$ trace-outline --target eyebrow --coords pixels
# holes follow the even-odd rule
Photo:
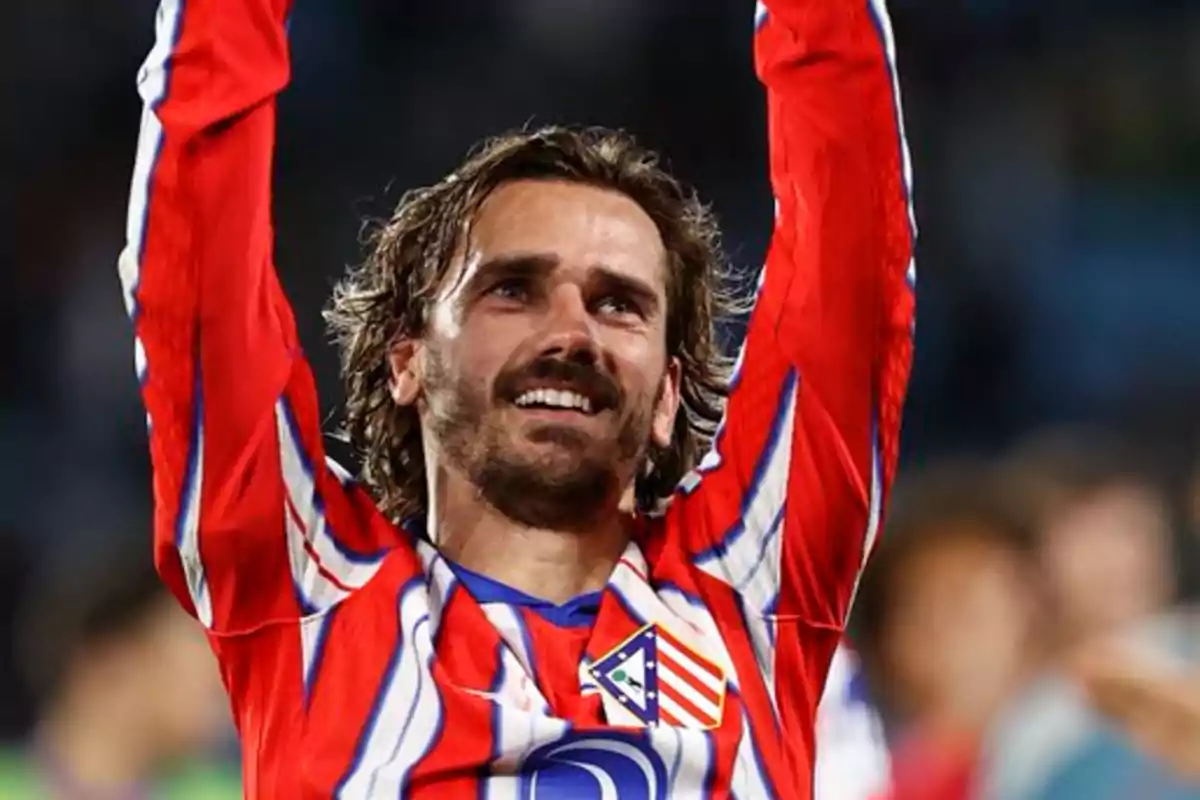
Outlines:
[[[482,263],[475,271],[468,281],[466,287],[468,293],[473,294],[482,286],[501,278],[513,278],[517,277],[542,278],[551,273],[559,265],[559,258],[551,253],[519,253],[496,256]]]
[[[483,262],[465,284],[463,296],[474,296],[484,287],[500,279],[521,277],[535,279],[544,278],[560,265],[560,259],[556,254],[535,252],[500,255]],[[626,294],[649,314],[658,310],[660,299],[653,287],[641,280],[616,271],[604,265],[598,265],[592,268],[588,283]]]

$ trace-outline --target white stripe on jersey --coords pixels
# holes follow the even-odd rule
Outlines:
[[[138,91],[144,105],[133,173],[126,223],[126,244],[118,260],[119,271],[127,313],[132,317],[136,309],[135,294],[140,277],[141,263],[151,180],[162,138],[162,128],[154,107],[163,100],[168,86],[168,64],[175,41],[181,14],[180,0],[162,0],[158,7],[156,18],[154,44],[138,74]]]
[[[339,787],[337,798],[402,797],[412,768],[427,754],[441,732],[444,722],[442,700],[431,670],[434,654],[433,643],[446,601],[455,584],[453,577],[444,574],[445,564],[427,549],[417,548],[434,580],[415,581],[404,591],[399,601],[400,642],[398,659],[394,663],[373,713],[357,762]]]
[[[757,484],[749,487],[750,498],[742,519],[743,529],[735,536],[726,538],[724,548],[711,550],[696,566],[727,583],[737,590],[746,610],[745,619],[755,656],[773,704],[776,700],[774,643],[775,623],[769,612],[779,592],[784,521],[781,514],[787,493],[799,381],[792,376],[775,425],[776,433]]]
[[[320,506],[313,476],[285,399],[281,398],[275,404],[276,427],[280,452],[280,464],[285,486],[284,513],[290,565],[294,582],[308,608],[306,613],[319,613],[344,599],[349,593],[343,586],[353,590],[361,587],[373,577],[382,562],[382,558],[356,559],[345,553],[331,535],[326,515]]]
[[[749,498],[740,522],[742,529],[724,539],[722,547],[711,550],[696,565],[706,572],[739,589],[748,610],[762,614],[770,607],[778,590],[782,536],[768,536],[785,501],[790,468],[798,381],[794,376],[789,379],[787,395],[782,397],[773,428],[774,435],[757,481],[747,489]]]
[[[735,759],[733,773],[731,777],[731,795],[738,800],[757,800],[774,796],[754,744],[749,717],[743,710],[742,721],[742,733]]]
[[[816,731],[816,761],[814,769],[814,800],[866,800],[886,794],[890,783],[890,760],[882,723],[874,708],[863,698],[854,696],[853,683],[861,676],[861,668],[854,653],[840,645],[832,661],[817,716]]]
[[[302,677],[306,702],[310,695],[315,677],[320,666],[320,660],[323,654],[324,643],[332,617],[332,606],[322,612],[302,618],[299,623],[300,627],[302,654]]]
[[[186,472],[176,537],[176,544],[184,571],[189,592],[195,608],[198,620],[207,628],[213,625],[213,613],[210,594],[200,550],[199,534],[201,495],[203,486],[204,448],[204,429],[202,416],[202,400],[197,393],[194,425],[195,429],[193,440],[190,444],[189,463]]]
[[[126,218],[126,243],[118,259],[118,267],[126,310],[131,317],[137,313],[136,291],[140,278],[151,184],[162,137],[162,127],[154,108],[165,96],[168,84],[168,65],[181,15],[180,0],[163,0],[158,7],[155,29],[155,42],[138,74],[138,90],[144,104]],[[207,627],[211,627],[213,620],[211,600],[199,546],[200,503],[202,490],[204,437],[201,398],[195,396],[193,440],[190,445],[185,483],[180,501],[175,539],[191,599],[198,618]],[[140,383],[145,380],[149,366],[143,342],[135,335],[134,346],[135,372]],[[153,422],[147,417],[148,428]]]
[[[550,705],[537,686],[537,668],[530,650],[529,634],[519,611],[505,603],[486,603],[481,606],[485,615],[499,635],[506,648],[505,668],[515,680],[521,675],[528,678],[528,685],[521,687],[522,697],[529,700],[530,711],[550,715]]]
[[[849,607],[852,608],[866,565],[874,546],[882,520],[882,465],[877,431],[872,430],[872,468],[867,526],[865,534],[859,569],[856,576]]]

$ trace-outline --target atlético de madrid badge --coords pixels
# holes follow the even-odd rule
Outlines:
[[[721,668],[657,624],[647,624],[591,666],[590,673],[602,689],[605,708],[610,723],[652,726],[660,723],[683,728],[705,730],[717,727],[722,717],[726,691],[726,679]]]

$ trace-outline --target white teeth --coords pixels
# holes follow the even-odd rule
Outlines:
[[[587,414],[592,414],[592,405],[590,399],[576,392],[567,390],[545,389],[536,389],[526,391],[516,398],[515,404],[523,407],[536,405],[554,408],[578,409]]]

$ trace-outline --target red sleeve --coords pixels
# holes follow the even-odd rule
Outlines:
[[[874,541],[896,461],[900,420],[912,354],[914,225],[911,214],[908,157],[903,137],[889,23],[882,0],[774,0],[758,7],[755,38],[756,70],[766,89],[770,146],[770,177],[777,207],[770,247],[724,420],[713,449],[695,475],[684,481],[674,514],[700,568],[735,587],[748,613],[773,623],[789,621],[838,632],[844,625],[862,567]],[[773,632],[762,643],[774,648]]]
[[[289,61],[284,27],[291,0],[163,0],[158,12],[155,44],[138,77],[139,94],[145,102],[120,269],[127,307],[134,324],[137,370],[147,411],[154,479],[156,564],[169,587],[203,623],[216,631],[246,630],[273,619],[294,619],[338,601],[373,572],[380,556],[364,494],[336,477],[325,464],[313,378],[298,345],[293,317],[272,265],[270,181],[275,121],[275,96],[289,81]]]

